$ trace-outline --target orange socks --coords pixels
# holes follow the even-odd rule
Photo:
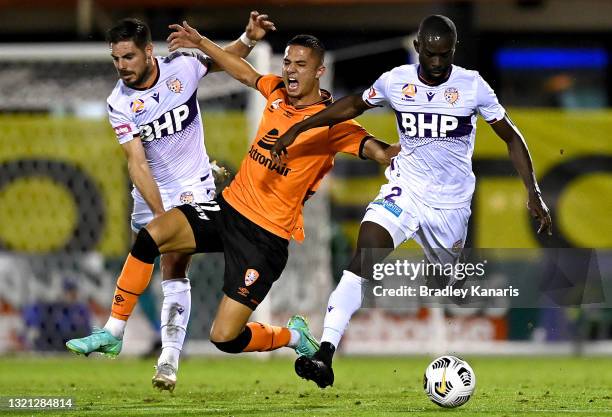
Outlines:
[[[133,310],[137,302],[139,297],[148,285],[155,265],[147,263],[141,261],[129,254],[117,282],[114,298],[111,311],[111,316],[120,320],[127,321]]]
[[[288,328],[273,326],[267,324],[256,322],[251,322],[246,325],[251,331],[251,340],[243,351],[243,352],[264,351],[269,351],[277,349],[284,346],[287,346],[291,338],[291,334]]]

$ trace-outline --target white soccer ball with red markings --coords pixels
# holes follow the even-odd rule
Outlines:
[[[423,382],[424,389],[430,400],[441,407],[450,408],[458,407],[466,403],[470,398],[475,390],[476,382],[475,373],[469,364],[465,361],[454,356],[446,355],[433,360],[426,369]]]

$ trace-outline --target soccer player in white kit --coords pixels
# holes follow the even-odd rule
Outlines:
[[[499,137],[506,142],[512,162],[524,183],[529,196],[528,207],[531,213],[540,223],[538,232],[551,233],[551,219],[538,187],[526,143],[499,103],[494,92],[478,73],[453,65],[457,36],[454,23],[445,16],[433,15],[422,20],[414,46],[419,55],[419,64],[399,66],[385,73],[363,94],[344,97],[317,114],[294,126],[279,139],[271,151],[273,157],[280,158],[299,133],[314,127],[330,125],[358,116],[366,110],[387,103],[395,112],[401,151],[394,159],[387,174],[389,182],[381,187],[380,193],[368,206],[360,227],[356,252],[328,302],[320,350],[311,358],[302,355],[295,362],[297,375],[315,382],[322,388],[333,384],[332,358],[353,313],[360,307],[362,298],[361,288],[363,280],[370,274],[372,265],[381,261],[395,248],[407,240],[414,239],[420,244],[429,262],[448,264],[458,260],[465,241],[475,180],[471,165],[478,113],[488,122]]]
[[[129,174],[134,186],[132,193],[134,204],[131,220],[131,228],[135,234],[153,219],[173,207],[192,202],[207,202],[215,197],[214,177],[203,139],[204,133],[197,96],[198,83],[208,72],[220,70],[210,58],[195,52],[175,52],[165,57],[154,56],[150,30],[144,22],[136,19],[124,19],[108,31],[107,36],[114,64],[120,78],[107,100],[109,120],[126,155]],[[163,300],[161,316],[161,332],[162,350],[152,382],[159,389],[174,390],[180,353],[183,345],[191,308],[190,285],[187,275],[190,254],[168,253],[161,257]],[[114,357],[120,352],[127,318],[112,314],[105,326],[87,337],[67,342],[67,347],[76,353],[87,354],[98,351]],[[264,37],[267,31],[276,29],[268,17],[252,11],[243,36],[223,49],[239,57],[246,57],[256,42]],[[114,300],[118,304],[126,300]]]

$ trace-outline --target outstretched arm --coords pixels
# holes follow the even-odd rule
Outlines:
[[[398,154],[400,150],[400,144],[396,143],[391,145],[387,143],[372,137],[373,138],[368,139],[364,145],[363,152],[363,156],[369,159],[377,162],[382,165],[389,165],[392,158]]]
[[[535,175],[531,158],[527,146],[523,137],[518,129],[506,115],[504,118],[492,124],[492,128],[499,137],[506,142],[508,149],[510,158],[515,168],[522,179],[529,195],[528,208],[531,214],[539,223],[538,234],[544,232],[551,236],[552,232],[552,223],[549,211],[542,197]]]
[[[363,101],[361,95],[350,95],[340,99],[316,114],[294,125],[278,139],[270,151],[272,157],[277,163],[280,162],[281,155],[287,154],[286,148],[291,145],[299,134],[305,131],[316,127],[329,126],[354,118],[358,116],[371,107]]]
[[[267,32],[276,30],[274,23],[268,19],[268,15],[259,13],[258,11],[251,11],[248,22],[243,35],[223,48],[223,50],[233,55],[243,58],[247,57],[257,42],[264,38]],[[220,71],[223,70],[215,61],[209,71],[210,72]]]
[[[242,58],[227,52],[209,39],[199,34],[197,30],[188,25],[184,20],[183,25],[175,24],[169,26],[173,31],[167,39],[170,52],[180,48],[197,48],[213,59],[216,65],[227,72],[231,76],[242,83],[250,87],[255,88],[256,81],[261,75],[246,61]]]

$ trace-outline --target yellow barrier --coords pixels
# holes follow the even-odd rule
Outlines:
[[[106,120],[85,120],[39,116],[0,115],[0,246],[6,249],[30,252],[46,252],[67,249],[95,249],[108,256],[124,255],[129,241],[129,212],[131,204],[125,159]],[[612,127],[612,111],[572,112],[535,109],[509,112],[527,139],[539,179],[555,214],[556,243],[582,247],[612,247],[612,172],[612,142],[609,138]],[[537,247],[538,243],[525,211],[526,196],[518,176],[497,175],[489,168],[509,164],[505,145],[484,122],[479,122],[474,161],[475,167],[481,167],[473,209],[473,240],[478,247]],[[228,163],[235,171],[247,149],[246,123],[243,114],[230,112],[205,114],[206,145],[212,157]],[[382,175],[353,178],[336,177],[330,185],[334,205],[365,206],[376,194],[384,179]],[[379,137],[392,141],[397,139],[394,116],[390,114],[367,114],[359,119],[366,128]],[[341,221],[343,228],[354,243],[360,217]]]
[[[128,182],[123,154],[106,120],[95,121],[66,118],[56,119],[43,116],[1,116],[0,121],[0,160],[2,186],[0,190],[0,242],[5,249],[29,252],[47,252],[65,249],[67,244],[70,249],[96,249],[107,255],[118,255],[126,253],[128,238]]]
[[[96,120],[84,120],[73,118],[56,118],[40,115],[0,115],[0,230],[0,247],[8,250],[42,253],[66,249],[77,250],[92,249],[111,256],[125,254],[129,243],[130,186],[123,154],[106,119]],[[207,148],[211,157],[229,165],[232,170],[236,170],[247,148],[245,117],[241,112],[204,114]]]
[[[612,247],[612,143],[609,136],[612,131],[612,111],[591,111],[569,112],[540,109],[512,109],[508,112],[527,140],[534,162],[538,178],[553,211],[555,222],[555,238],[549,243],[553,246],[566,244],[570,246],[604,248]],[[473,205],[473,241],[477,247],[508,248],[526,248],[539,246],[526,212],[526,195],[519,176],[495,175],[492,168],[508,168],[509,160],[505,143],[499,139],[485,122],[479,119],[474,158],[474,168],[482,167],[477,178],[477,192]],[[375,195],[385,178],[381,175],[376,178],[335,179],[332,185],[334,204],[365,204]],[[397,141],[396,121],[392,113],[370,114],[363,115],[359,120],[370,132],[389,141]],[[358,220],[344,223],[344,228],[355,242]]]

